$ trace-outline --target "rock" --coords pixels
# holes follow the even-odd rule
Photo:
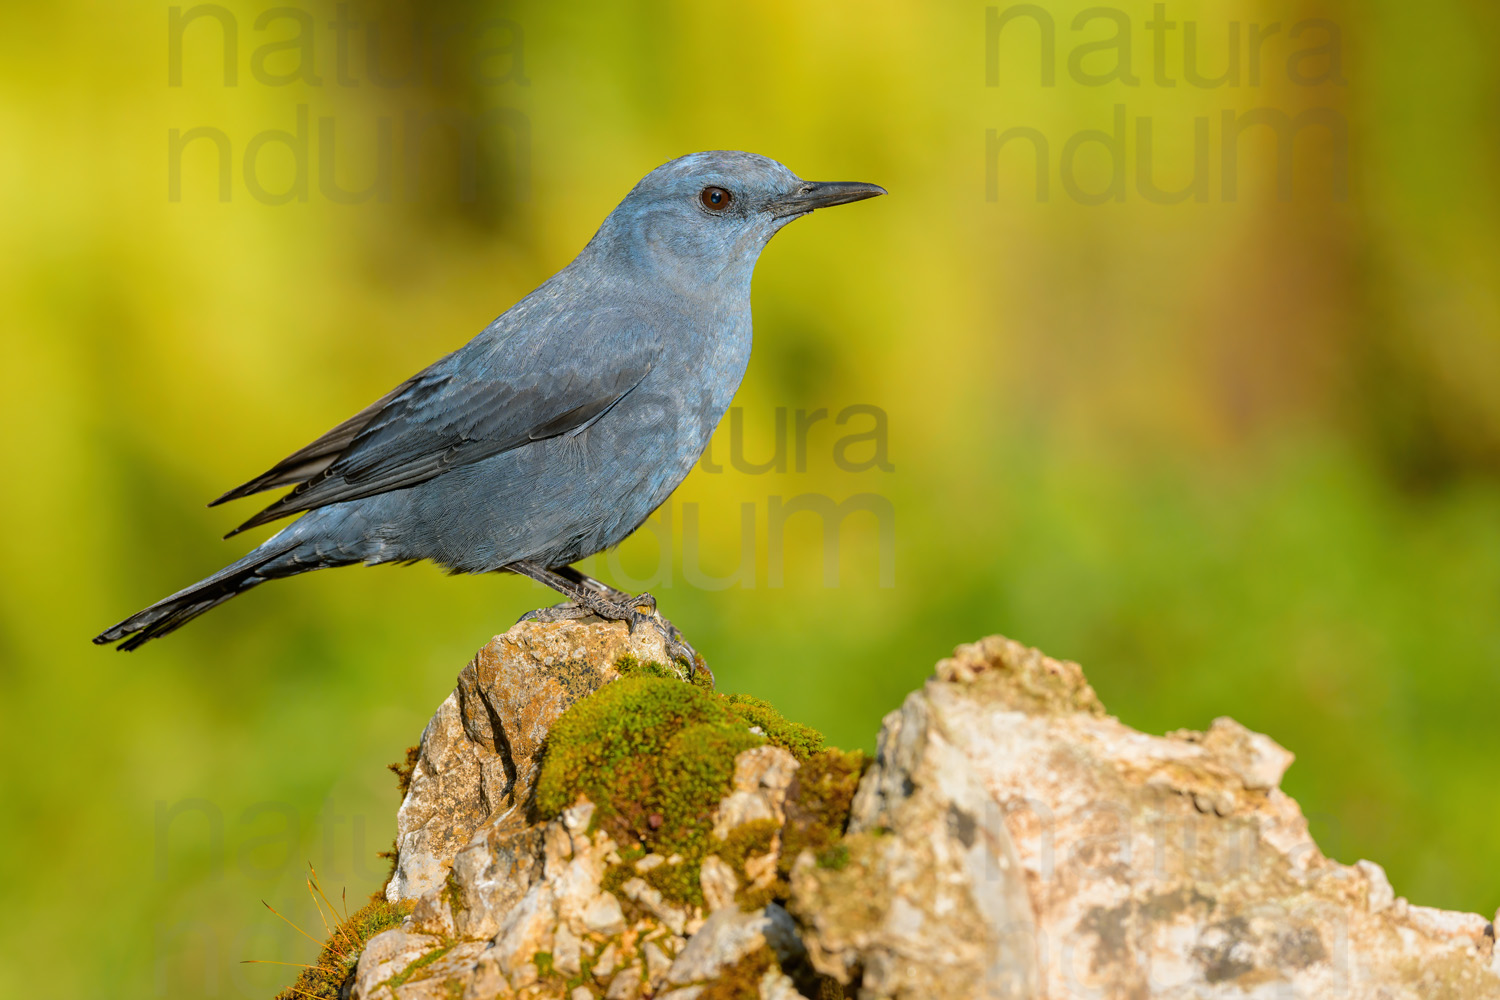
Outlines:
[[[746,751],[737,757],[732,793],[722,801],[716,813],[714,832],[720,839],[727,838],[736,827],[758,820],[775,820],[778,824],[786,822],[783,807],[788,788],[799,765],[795,758],[783,748],[769,745]]]
[[[526,832],[525,809],[535,782],[539,751],[552,723],[574,702],[619,676],[615,664],[626,655],[641,661],[670,662],[660,633],[647,627],[629,631],[626,625],[589,618],[559,623],[522,622],[490,641],[460,673],[456,689],[438,709],[422,734],[419,756],[397,819],[398,867],[386,890],[388,900],[415,899],[442,883],[459,850],[469,843],[482,823],[486,826],[482,856],[469,861],[471,883],[487,877],[475,869],[484,864],[490,881],[513,881],[532,853],[530,841],[514,842]],[[503,907],[507,900],[490,897],[490,908]]]
[[[638,904],[656,920],[675,934],[679,935],[683,933],[688,917],[685,908],[669,903],[660,891],[651,886],[639,877],[629,879],[621,885],[620,890],[629,900]]]
[[[700,868],[700,886],[707,908],[711,911],[733,905],[739,888],[739,877],[731,867],[716,855],[707,855]]]
[[[687,984],[714,979],[725,969],[760,949],[769,947],[781,962],[792,962],[806,953],[794,923],[783,907],[773,903],[760,910],[747,913],[736,907],[728,907],[715,911],[689,941],[687,946],[672,965],[667,975],[667,982],[675,984]]]
[[[967,759],[1001,814],[1025,878],[1038,947],[1040,997],[1223,997],[1491,998],[1500,996],[1500,979],[1487,967],[1495,945],[1479,916],[1432,911],[1430,917],[1392,903],[1390,885],[1377,865],[1342,866],[1322,856],[1298,808],[1276,785],[1293,757],[1274,742],[1227,719],[1216,720],[1207,733],[1140,734],[1105,714],[1076,664],[1058,662],[999,637],[962,647],[903,708],[895,737],[913,720],[934,728]]]
[[[650,986],[655,989],[665,982],[672,963],[672,959],[657,941],[649,941],[642,947]]]
[[[377,935],[366,942],[357,966],[353,993],[354,997],[369,997],[388,980],[403,971],[415,961],[441,945],[441,939],[427,935],[411,934],[394,928]]]
[[[600,955],[592,970],[594,978],[602,982],[608,982],[612,977],[615,971],[618,959],[617,948],[614,943],[609,943]]]
[[[585,909],[583,916],[583,925],[588,931],[606,936],[620,933],[625,929],[625,923],[619,900],[612,893],[600,892],[594,896]]]
[[[353,1000],[586,1000],[705,1000],[709,997],[1009,998],[1020,1000],[1324,997],[1387,1000],[1500,998],[1500,966],[1492,920],[1409,904],[1372,861],[1344,867],[1321,855],[1296,804],[1278,788],[1293,755],[1226,717],[1202,731],[1146,736],[1107,714],[1079,668],[998,637],[961,647],[883,723],[875,758],[817,750],[816,737],[756,702],[753,721],[726,708],[731,700],[679,685],[671,668],[654,667],[570,715],[553,742],[575,756],[596,734],[648,764],[580,768],[594,784],[571,784],[556,756],[543,774],[545,741],[568,706],[618,679],[621,656],[633,674],[666,656],[655,633],[588,621],[519,625],[484,647],[427,725],[398,820],[399,860],[387,895],[415,902],[401,927],[369,938],[353,973]],[[650,718],[660,727],[644,744],[633,741]],[[553,814],[537,815],[537,782]],[[596,775],[620,776],[619,797]]]
[[[1015,857],[1001,811],[962,749],[951,742],[928,700],[919,692],[885,720],[875,764],[861,782],[850,819],[846,864],[836,868],[819,867],[808,851],[799,857],[792,874],[790,907],[802,925],[814,968],[846,985],[860,977],[862,995],[901,998],[977,995],[1036,997],[1039,983],[1035,929],[1023,875]]]
[[[487,796],[481,792],[487,774],[493,775],[498,758],[472,742],[465,731],[457,690],[441,704],[424,731],[420,742],[421,754],[411,774],[408,790],[397,816],[399,862],[386,891],[390,902],[415,898],[444,881],[451,858],[489,814]]]
[[[529,977],[534,970],[535,955],[551,952],[558,923],[558,910],[553,887],[544,883],[528,894],[505,916],[494,939],[492,951],[503,973],[516,986],[522,985],[522,978]]]
[[[606,995],[606,1000],[630,1000],[639,995],[643,974],[641,967],[637,964],[632,964],[621,970],[612,977]]]
[[[443,894],[438,892],[432,892],[419,899],[410,917],[405,921],[403,929],[409,933],[427,935],[440,939],[449,939],[455,937],[456,927],[452,912],[450,900]]]
[[[768,968],[758,982],[758,990],[761,1000],[807,1000],[797,989],[792,980],[780,968]]]

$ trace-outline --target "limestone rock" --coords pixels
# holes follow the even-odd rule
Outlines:
[[[961,648],[907,704],[882,738],[897,740],[912,721],[937,729],[968,761],[1003,818],[1024,876],[1035,924],[1041,997],[1336,997],[1388,1000],[1444,996],[1459,1000],[1500,997],[1500,978],[1493,969],[1494,932],[1482,917],[1394,904],[1383,872],[1371,863],[1348,868],[1322,856],[1296,803],[1276,787],[1292,756],[1269,739],[1224,718],[1206,732],[1145,736],[1105,714],[1076,664],[1057,662],[998,636]]]
[[[746,913],[735,907],[725,907],[714,912],[687,944],[667,973],[667,982],[675,984],[687,984],[713,980],[725,969],[761,949],[769,947],[783,963],[792,962],[806,952],[794,923],[782,907],[772,903],[762,909]]]
[[[788,788],[798,767],[796,759],[783,748],[768,745],[744,752],[737,757],[732,794],[724,799],[716,813],[714,833],[724,839],[734,828],[753,821],[767,819],[785,823],[783,807]]]
[[[643,627],[631,634],[624,623],[586,619],[556,623],[523,622],[491,640],[460,673],[455,691],[441,704],[421,736],[419,755],[397,818],[397,869],[387,888],[388,900],[414,899],[443,883],[457,853],[485,826],[482,856],[469,859],[470,884],[512,880],[525,869],[535,846],[527,837],[524,812],[535,781],[539,750],[551,725],[569,705],[618,676],[614,665],[627,654],[643,661],[670,662],[660,633]],[[506,899],[489,896],[490,908],[504,906]]]
[[[861,996],[904,998],[976,996],[1037,997],[1038,976],[1035,931],[1025,884],[1001,811],[963,751],[949,739],[927,699],[917,692],[885,720],[874,767],[865,775],[854,802],[846,843],[848,862],[837,868],[820,867],[808,851],[798,858],[792,877],[791,909],[804,926],[813,966],[842,983],[859,982]]]
[[[354,988],[357,995],[372,996],[382,985],[441,944],[440,938],[393,929],[375,936],[366,944],[360,959]]]
[[[428,725],[398,822],[400,855],[389,898],[416,900],[402,927],[370,938],[353,973],[353,999],[698,1000],[705,997],[1014,998],[1018,1000],[1334,997],[1375,1000],[1500,999],[1500,962],[1491,921],[1407,903],[1373,861],[1344,867],[1321,855],[1298,808],[1278,787],[1292,754],[1226,717],[1203,731],[1144,735],[1108,715],[1079,668],[998,637],[961,647],[883,723],[875,759],[860,777],[861,757],[757,746],[716,760],[717,808],[693,813],[707,838],[675,855],[677,841],[615,843],[629,828],[582,796],[558,815],[532,816],[542,749],[551,725],[569,705],[615,679],[621,655],[664,662],[659,636],[588,621],[519,625],[481,650]]]

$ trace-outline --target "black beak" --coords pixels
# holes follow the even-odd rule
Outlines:
[[[816,209],[845,204],[886,194],[887,190],[877,185],[858,182],[807,182],[796,192],[773,200],[771,207],[774,217],[779,218],[806,214]]]

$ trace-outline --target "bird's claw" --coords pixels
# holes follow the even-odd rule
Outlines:
[[[536,621],[545,623],[576,620],[593,613],[590,609],[581,606],[571,601],[566,601],[546,608],[536,609],[527,612],[518,618],[517,624],[527,621]]]
[[[670,621],[660,616],[655,598],[647,592],[619,604],[609,610],[618,612],[616,619],[625,621],[629,632],[634,636],[636,627],[643,624],[650,624],[662,636],[668,657],[673,661],[683,660],[689,667],[690,674],[701,671],[707,673],[712,683],[713,677],[702,658]],[[649,613],[640,612],[641,607],[649,608]]]
[[[714,685],[715,678],[703,658],[685,638],[681,632],[668,620],[658,617],[654,619],[661,630],[667,649],[668,654],[674,661],[681,660],[688,665],[690,676],[701,672],[707,675],[710,688]]]
[[[647,604],[642,598],[633,599],[628,607],[622,609],[625,613],[622,617],[626,622],[629,633],[634,636],[637,625],[650,624],[662,637],[669,657],[674,661],[680,659],[692,666],[700,659],[696,651],[685,639],[680,631],[673,624],[656,613],[656,601],[648,594],[642,596],[649,600],[650,613],[641,613],[636,607]]]

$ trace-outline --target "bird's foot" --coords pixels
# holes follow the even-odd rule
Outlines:
[[[710,687],[714,686],[715,678],[702,656],[695,650],[682,633],[672,622],[660,615],[656,598],[649,593],[643,593],[625,601],[626,605],[638,613],[630,628],[642,622],[649,622],[661,632],[666,643],[669,655],[674,659],[681,659],[687,663],[692,675],[705,674]],[[640,608],[647,608],[646,613],[640,613]]]
[[[715,688],[716,681],[704,658],[688,642],[679,629],[668,620],[657,614],[653,620],[664,626],[664,634],[670,654],[685,660],[689,666],[690,676],[695,679],[700,674],[706,676],[708,689]]]
[[[662,635],[669,659],[685,661],[695,683],[702,674],[712,688],[715,679],[704,660],[671,622],[660,615],[655,597],[648,592],[633,596],[585,575],[571,567],[551,568],[525,561],[508,564],[507,569],[529,577],[569,596],[571,600],[543,609],[527,612],[517,621],[536,621],[549,622],[575,620],[591,615],[610,621],[624,621],[632,635],[640,624],[649,624]]]
[[[657,630],[664,640],[668,656],[673,660],[684,660],[693,674],[705,673],[712,687],[714,677],[703,659],[673,624],[659,614],[657,600],[649,593],[632,596],[609,588],[609,597],[601,593],[585,591],[576,604],[572,602],[557,607],[583,606],[585,614],[592,613],[606,620],[624,621],[632,635],[638,626],[647,625]]]

